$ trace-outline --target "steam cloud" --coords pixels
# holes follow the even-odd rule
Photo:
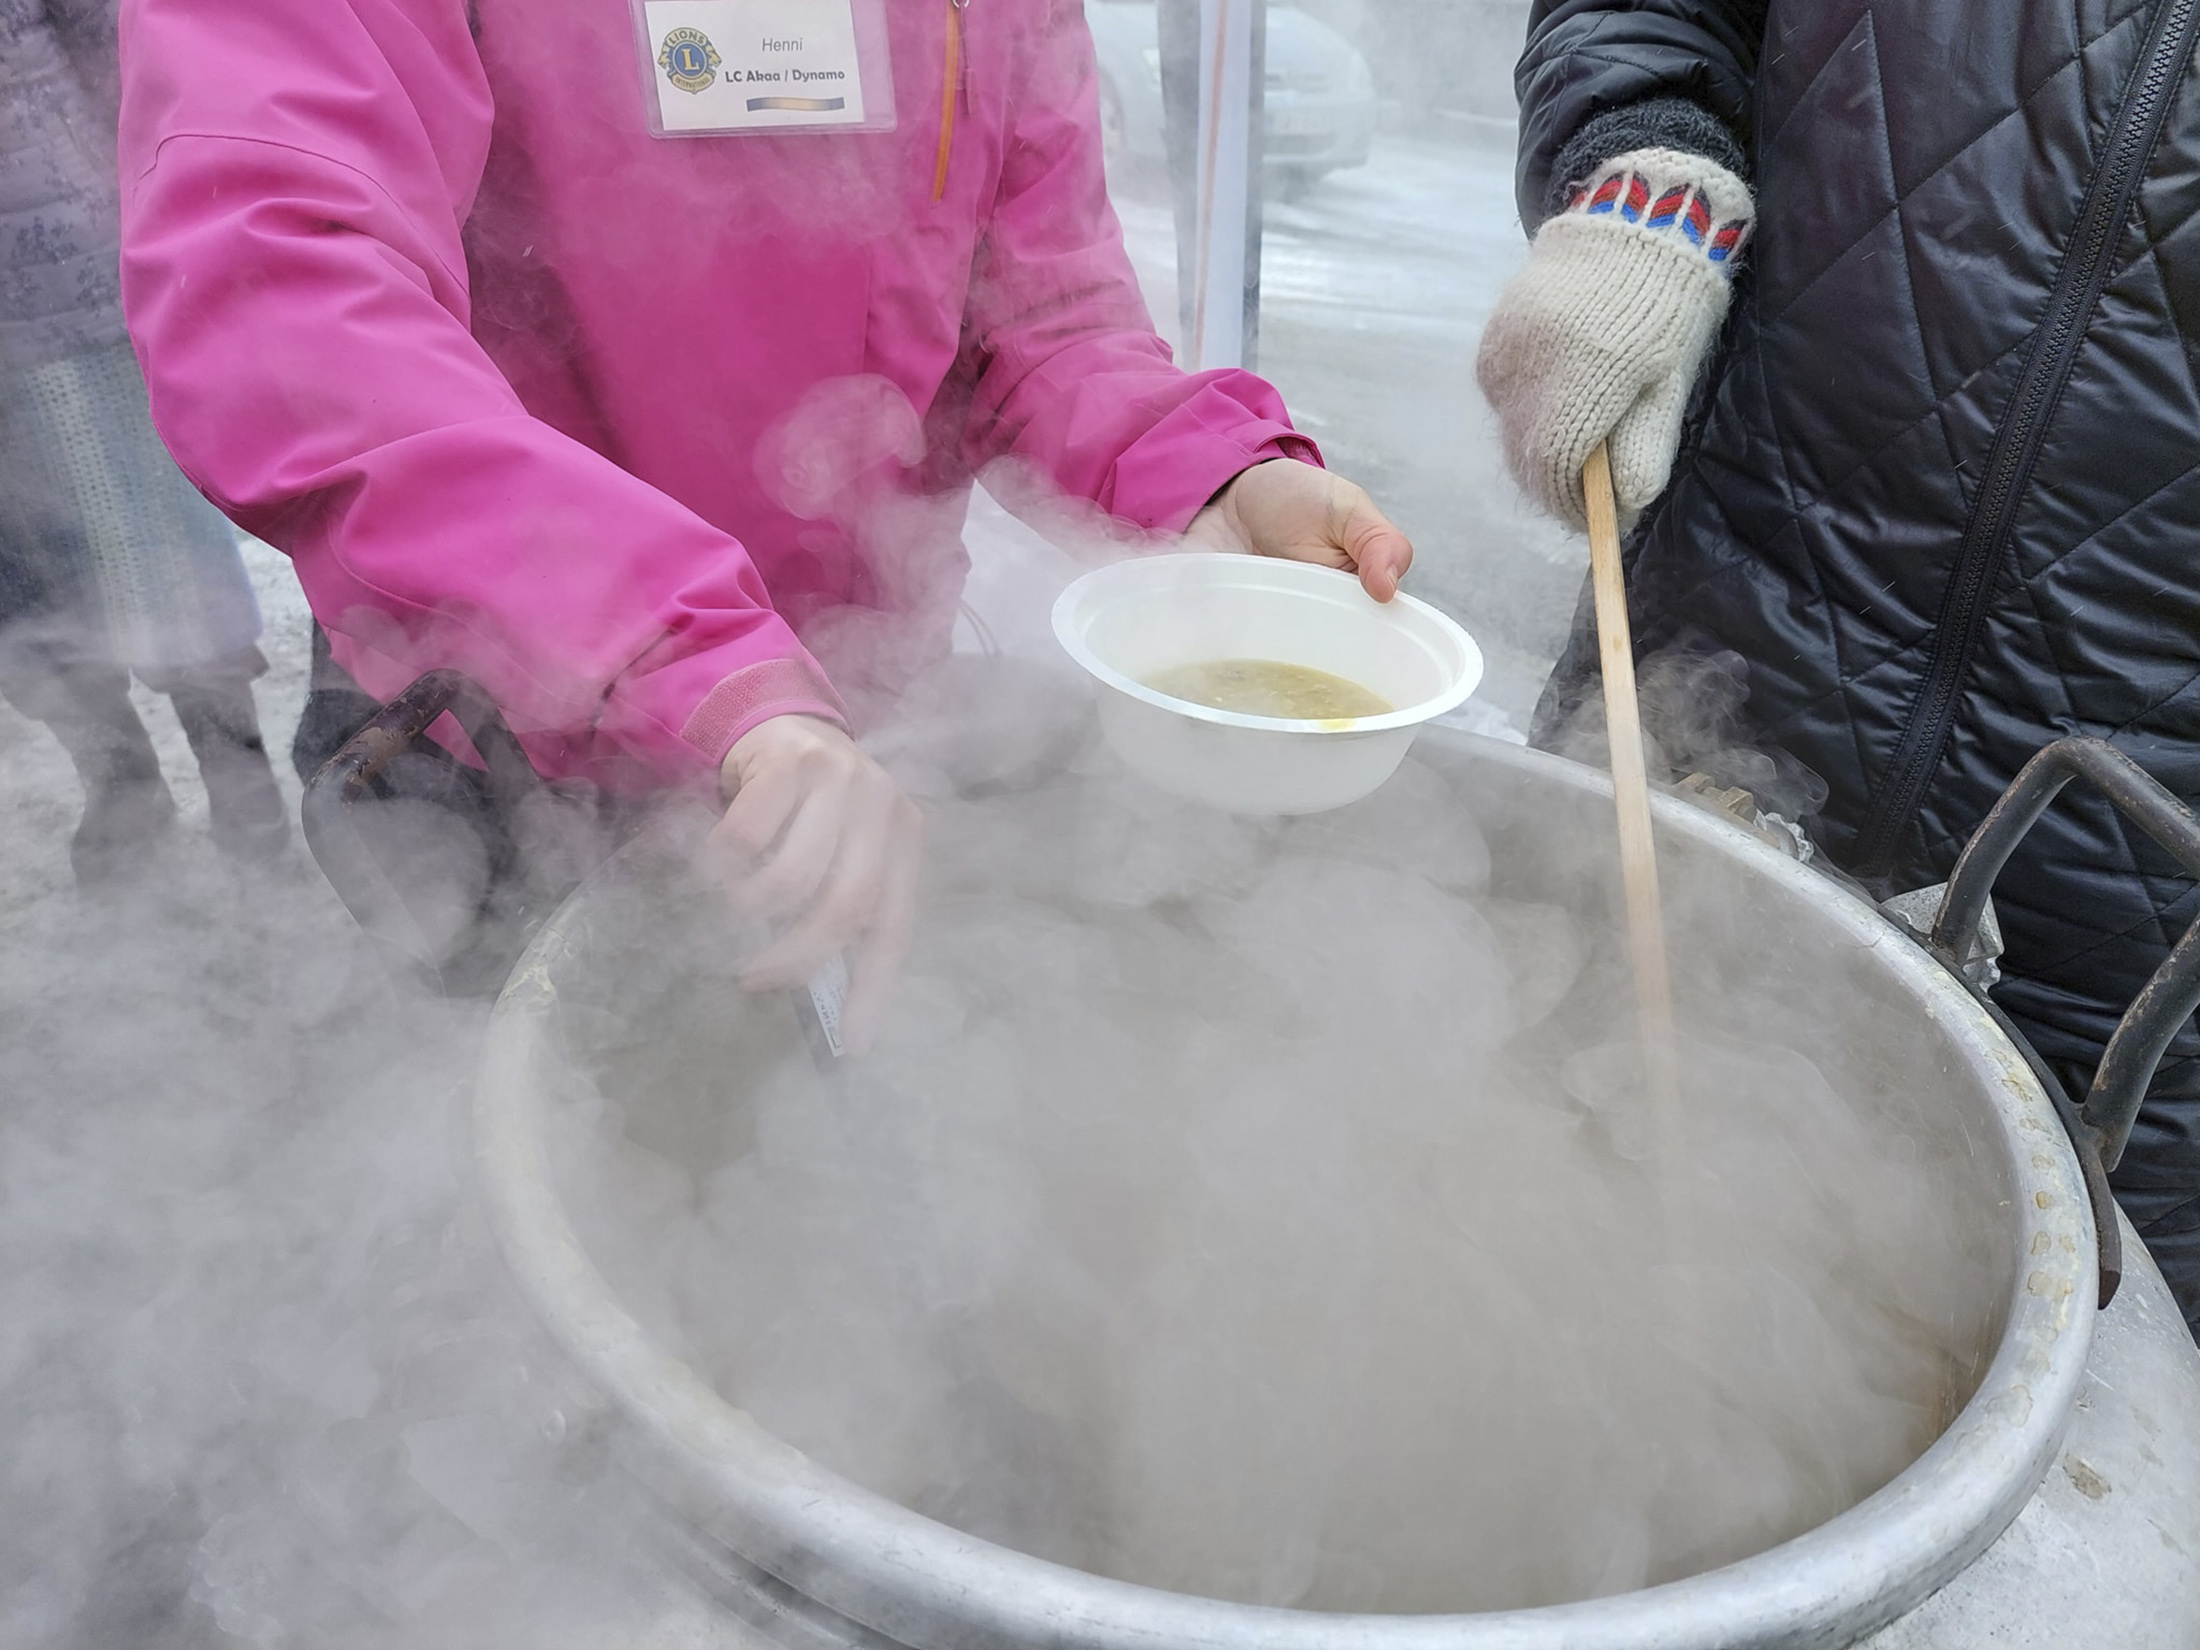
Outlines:
[[[1493,854],[1476,824],[1489,807],[1418,762],[1359,808],[1290,824],[1229,819],[1148,794],[1092,749],[1065,779],[972,800],[927,771],[933,879],[923,935],[889,1029],[871,1056],[820,1075],[782,1003],[740,1001],[727,985],[742,946],[670,873],[628,932],[591,923],[593,959],[563,1009],[580,1058],[559,1111],[566,1192],[613,1283],[662,1338],[766,1426],[862,1484],[968,1531],[1096,1572],[1230,1599],[1322,1609],[1455,1610],[1539,1604],[1626,1590],[1748,1555],[1843,1511],[1909,1463],[1967,1397],[1982,1330],[1931,1134],[1866,1066],[1824,1071],[1781,1037],[1800,1009],[1795,981],[1756,995],[1699,958],[1699,1023],[1688,1036],[1685,1152],[1660,1147],[1638,1082],[1615,930],[1602,907],[1521,894],[1609,876],[1610,830],[1549,827],[1538,867]],[[1744,901],[1679,902],[1683,935],[1714,934]],[[1659,1176],[1680,1174],[1683,1229],[1666,1237]]]
[[[1769,997],[1699,950],[1681,961],[1691,1015],[1683,1233],[1661,1238],[1660,1148],[1636,1087],[1610,909],[1550,892],[1610,873],[1609,822],[1534,829],[1545,875],[1527,878],[1488,803],[1419,761],[1355,810],[1289,824],[1231,819],[1142,792],[1098,746],[1044,634],[1044,599],[1079,563],[1029,541],[1006,553],[987,513],[989,637],[1010,656],[935,670],[873,740],[931,816],[925,928],[881,1047],[821,1077],[783,1000],[745,998],[732,983],[745,937],[714,899],[632,904],[567,1026],[588,1056],[556,1116],[564,1190],[600,1264],[651,1329],[768,1426],[848,1476],[961,1528],[1107,1574],[1232,1598],[1326,1608],[1463,1609],[1609,1594],[1758,1550],[1853,1503],[1907,1463],[1967,1394],[1984,1333],[1935,1138],[1885,1067],[1830,1065],[1801,1029],[1840,977],[1803,967]],[[482,1013],[394,983],[315,876],[239,882],[190,844],[118,895],[16,900],[8,952],[0,1411],[9,1423],[0,1644],[529,1647],[674,1620],[707,1635],[711,1607],[664,1583],[642,1497],[615,1463],[617,1426],[518,1302],[482,1226],[462,1118]],[[1716,890],[1673,888],[1676,930],[1706,944],[1747,914]],[[279,630],[271,702],[296,701],[301,619],[255,555]]]
[[[970,694],[931,678],[877,743],[928,807],[933,858],[923,938],[879,1051],[821,1078],[783,1002],[743,999],[728,978],[743,941],[706,900],[658,922],[572,1011],[591,1053],[558,1115],[563,1186],[601,1264],[650,1327],[765,1423],[847,1475],[960,1527],[1101,1572],[1231,1597],[1324,1608],[1455,1609],[1607,1594],[1758,1549],[1847,1505],[1903,1466],[1966,1392],[1977,1331],[1925,1134],[1888,1110],[1883,1071],[1815,1066],[1782,1026],[1832,975],[1776,1002],[1734,994],[1707,957],[1694,991],[1685,1234],[1658,1242],[1657,1146],[1634,1084],[1613,932],[1599,911],[1522,893],[1477,826],[1477,801],[1418,763],[1353,812],[1285,827],[1186,810],[1135,789],[1078,734],[1076,696],[1032,677],[973,719]],[[655,1579],[648,1509],[614,1463],[616,1428],[516,1299],[481,1221],[462,1118],[483,1012],[394,982],[309,866],[269,884],[233,878],[198,846],[176,847],[112,895],[57,893],[71,786],[42,738],[0,715],[19,839],[0,911],[0,1426],[0,1646],[430,1650],[605,1643],[651,1623],[672,1642],[716,1643],[709,1608]],[[1343,180],[1335,220],[1299,203],[1275,208],[1265,364],[1340,467],[1371,484],[1423,546],[1415,587],[1462,612],[1493,656],[1484,697],[1521,724],[1578,588],[1579,550],[1517,510],[1469,383],[1472,329],[1518,257],[1501,132],[1461,171],[1426,144]],[[905,503],[865,535],[925,634],[821,614],[814,640],[854,700],[882,705],[956,623],[952,522]],[[912,450],[903,407],[827,402],[767,460],[804,516],[842,513],[850,483]],[[979,640],[1046,657],[1045,600],[1078,564],[1027,539],[976,564]],[[1668,746],[1800,814],[1811,783],[1735,748],[1717,680],[1654,693]],[[261,687],[274,745],[303,692],[303,615],[286,566],[253,552],[276,671]],[[1553,829],[1547,852],[1593,881],[1610,841]],[[1135,234],[1167,216],[1149,182],[1122,202]],[[1469,117],[1503,112],[1503,68],[1488,52],[1487,87]],[[972,538],[999,544],[1009,524],[982,495]],[[1027,788],[1003,754],[1068,775]],[[180,736],[141,694],[177,776]],[[1029,515],[1044,504],[999,475],[994,490]],[[1318,8],[1351,31],[1366,7]],[[860,208],[873,180],[833,181]]]

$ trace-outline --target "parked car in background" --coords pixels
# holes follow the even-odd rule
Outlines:
[[[1378,105],[1368,62],[1346,36],[1293,6],[1270,2],[1267,15],[1264,138],[1264,170],[1277,192],[1292,194],[1326,173],[1363,164],[1368,160]],[[1160,166],[1165,157],[1157,10],[1153,0],[1095,0],[1086,8],[1099,62],[1102,125],[1110,169],[1120,175],[1123,163]]]

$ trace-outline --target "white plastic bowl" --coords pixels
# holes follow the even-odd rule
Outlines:
[[[1372,793],[1397,769],[1421,724],[1464,703],[1480,680],[1484,664],[1478,646],[1455,622],[1423,602],[1401,594],[1385,605],[1367,596],[1353,575],[1313,565],[1238,554],[1201,553],[1136,557],[1090,573],[1067,587],[1052,609],[1055,633],[1066,650],[1099,684],[1099,714],[1106,739],[1124,762],[1148,781],[1180,797],[1241,814],[1303,814],[1341,807]],[[1360,683],[1398,709],[1382,715],[1337,720],[1289,720],[1211,709],[1165,695],[1145,685],[1147,678],[1173,667],[1237,658],[1267,659],[1310,667]]]

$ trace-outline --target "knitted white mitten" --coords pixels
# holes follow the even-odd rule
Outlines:
[[[1646,148],[1612,158],[1536,234],[1527,262],[1503,292],[1483,335],[1477,364],[1480,386],[1500,416],[1508,464],[1523,487],[1550,511],[1577,526],[1584,525],[1581,468],[1596,443],[1609,439],[1617,502],[1625,516],[1641,511],[1663,490],[1670,476],[1690,391],[1727,310],[1732,270],[1754,216],[1750,191],[1732,172],[1698,155]]]

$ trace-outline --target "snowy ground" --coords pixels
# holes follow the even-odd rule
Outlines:
[[[722,1643],[693,1619],[634,1603],[617,1580],[623,1508],[586,1455],[558,1445],[578,1415],[497,1267],[465,1189],[461,1115],[481,1013],[398,990],[300,850],[276,870],[240,875],[207,844],[204,797],[167,701],[138,693],[183,812],[180,828],[122,889],[80,896],[65,857],[80,798],[68,764],[44,730],[0,710],[0,1257],[0,1647],[392,1646],[396,1648]],[[1520,727],[1575,600],[1580,553],[1517,503],[1470,375],[1474,342],[1496,290],[1521,255],[1503,147],[1386,141],[1372,167],[1331,178],[1269,220],[1264,364],[1336,467],[1367,483],[1419,543],[1415,589],[1462,617],[1490,652],[1489,713]],[[271,747],[284,756],[305,689],[307,614],[285,561],[258,545],[247,554],[268,622],[260,702]],[[1001,630],[1031,629],[1028,534],[983,500],[974,516],[975,602]],[[1124,215],[1158,316],[1172,315],[1166,205],[1131,194]]]

